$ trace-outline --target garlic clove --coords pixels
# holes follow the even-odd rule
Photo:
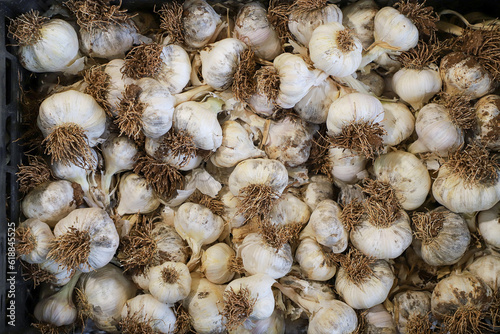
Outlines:
[[[201,261],[201,270],[209,281],[216,284],[223,284],[231,281],[235,273],[231,268],[231,261],[234,261],[236,252],[225,243],[217,243],[204,251]]]

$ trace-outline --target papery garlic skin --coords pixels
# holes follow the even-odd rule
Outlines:
[[[80,29],[80,43],[83,53],[92,57],[111,59],[120,58],[124,58],[126,52],[133,47],[134,42],[138,41],[136,28],[132,22],[128,21],[117,24],[113,23],[106,24],[106,27],[102,29]]]
[[[315,67],[322,70],[330,76],[339,77],[344,77],[353,74],[361,63],[362,46],[360,40],[349,32],[341,23],[335,22],[330,23],[318,26],[312,33],[309,43],[309,47],[310,57]],[[340,35],[345,33],[349,34],[352,40],[350,45],[346,46],[341,43]]]
[[[480,279],[490,287],[493,292],[497,291],[500,287],[500,254],[495,252],[491,252],[491,254],[484,255],[477,258],[469,265],[467,266],[467,270]]]
[[[488,210],[494,206],[500,199],[500,183],[498,180],[489,182],[475,182],[471,184],[467,183],[464,178],[456,174],[455,171],[450,170],[445,164],[439,168],[437,177],[432,185],[432,193],[437,202],[443,205],[448,209],[457,213],[463,213]]]
[[[189,82],[192,68],[188,53],[180,46],[171,43],[170,45],[164,46],[160,55],[162,62],[156,75],[155,74],[155,79],[159,81],[172,94],[177,94],[181,92]]]
[[[323,7],[310,11],[294,11],[290,13],[288,21],[288,26],[292,34],[298,42],[305,46],[308,46],[313,32],[318,26],[330,23],[331,22],[336,22],[341,23],[343,16],[342,12],[335,4],[328,4]]]
[[[441,90],[442,83],[440,75],[436,67],[432,68],[426,67],[428,68],[421,69],[403,68],[396,72],[392,78],[392,87],[402,100],[410,104],[414,110],[419,110],[425,104],[437,93]]]
[[[414,155],[410,153],[402,151],[395,151],[379,156],[373,164],[375,177],[380,181],[389,183],[394,188],[395,194],[404,210],[413,210],[419,207],[424,203],[431,186],[431,180],[427,169],[421,161]]]
[[[335,253],[341,253],[347,248],[349,235],[341,220],[341,208],[336,202],[330,199],[326,199],[318,204],[312,213],[308,224],[301,233],[301,238],[310,237],[316,240],[320,244],[329,248]]]
[[[252,2],[241,7],[236,19],[234,31],[236,37],[248,45],[254,52],[256,57],[271,61],[282,52],[281,42],[274,27],[269,22],[267,18],[267,10],[258,2]]]
[[[239,122],[230,120],[223,123],[222,126],[222,141],[221,145],[217,150],[210,158],[214,165],[218,167],[232,167],[238,164],[238,163],[247,159],[256,158],[260,158],[265,156],[265,152],[254,146],[250,136],[243,126]]]
[[[492,150],[499,151],[500,149],[500,135],[498,132],[498,126],[500,126],[500,96],[496,95],[488,95],[483,97],[475,104],[474,108],[476,111],[476,118],[477,122],[475,130],[476,137],[485,144],[486,147]]]
[[[392,7],[384,7],[378,11],[374,18],[374,34],[375,42],[380,44],[384,43],[400,51],[406,51],[416,46],[418,41],[419,34],[418,30],[411,20]]]
[[[121,216],[128,214],[140,213],[143,214],[151,212],[159,208],[160,202],[157,196],[154,192],[152,188],[147,182],[145,178],[133,173],[126,173],[121,177],[118,190],[121,195],[116,209],[116,213]]]
[[[55,280],[49,282],[57,286],[62,286],[68,283],[75,274],[75,270],[73,268],[69,268],[51,259],[48,259],[40,264],[40,269],[44,270],[53,275]]]
[[[336,272],[336,267],[328,265],[325,254],[318,243],[313,238],[303,238],[295,253],[295,258],[299,264],[301,271],[308,279],[320,281],[326,281],[332,278]]]
[[[412,230],[410,224],[410,220],[407,214],[403,209],[397,213],[398,217],[389,227],[380,227],[376,226],[368,219],[362,219],[360,223],[353,227],[350,233],[350,239],[354,247],[355,247],[366,255],[379,259],[393,259],[398,257],[412,244]]]
[[[149,285],[148,289],[152,296],[156,298],[159,301],[166,304],[173,304],[187,297],[190,291],[191,285],[191,276],[188,268],[185,264],[176,262],[167,261],[158,266],[150,268],[149,273]],[[166,281],[163,275],[164,270],[167,270],[176,277],[170,281]]]
[[[371,275],[357,285],[351,281],[346,272],[342,267],[339,268],[335,283],[335,289],[348,305],[355,309],[366,309],[381,303],[386,299],[393,284],[395,277],[389,263],[384,260],[378,260],[369,267],[374,271]]]
[[[428,103],[420,110],[416,119],[415,128],[418,135],[418,140],[409,146],[408,151],[412,153],[420,153],[428,151],[436,153],[441,156],[448,156],[449,153],[455,151],[464,144],[464,131],[457,125],[452,120],[448,111],[445,106],[435,103]]]
[[[239,63],[240,54],[248,47],[241,41],[234,38],[226,38],[209,46],[200,52],[200,56],[202,64],[202,75],[205,83],[217,90],[225,90],[232,84],[235,73]]]
[[[116,327],[121,318],[121,311],[127,300],[131,299],[135,296],[137,289],[131,280],[124,275],[123,271],[113,265],[109,264],[104,267],[86,274],[82,275],[78,283],[78,287],[84,295],[86,300],[91,309],[91,313],[90,317],[99,329],[110,332],[118,330]]]
[[[265,274],[275,279],[285,276],[291,269],[293,262],[293,257],[290,245],[285,243],[280,249],[276,249],[269,245],[261,235],[257,233],[249,233],[243,240],[242,244],[238,249],[238,254],[242,259],[245,270],[252,275],[259,274]]]
[[[363,173],[367,164],[367,160],[363,154],[351,150],[338,147],[330,147],[328,150],[328,160],[330,164],[330,170],[334,179],[350,184],[354,184],[364,177]]]
[[[311,211],[306,203],[305,203],[297,197],[290,193],[285,193],[276,204],[272,206],[269,216],[270,220],[273,224],[280,225],[288,225],[299,224],[301,225],[307,223],[310,217]]]
[[[372,0],[361,0],[347,6],[342,9],[343,14],[343,18],[342,22],[344,26],[354,31],[354,32],[361,42],[363,49],[367,49],[374,41],[374,18],[378,11],[378,5]]]
[[[113,175],[133,169],[136,163],[135,158],[138,152],[137,146],[133,140],[125,136],[122,137],[112,134],[107,139],[101,146],[101,152],[104,158],[105,170],[103,178],[103,190],[108,191],[110,187]]]
[[[304,121],[315,124],[321,124],[326,122],[330,105],[334,101],[340,96],[340,92],[334,82],[331,78],[328,78],[318,85],[312,87],[309,91],[293,108]]]
[[[323,175],[315,175],[310,178],[310,183],[306,185],[303,189],[303,201],[308,205],[311,210],[315,209],[319,203],[326,199],[333,199],[333,186],[329,179]]]
[[[70,74],[75,74],[84,69],[84,58],[80,58],[79,51],[79,42],[77,34],[74,28],[66,21],[59,19],[52,19],[40,28],[41,39],[33,45],[24,45],[19,47],[19,60],[23,67],[34,73],[51,72],[56,72],[61,71]]]
[[[395,296],[393,301],[394,307],[394,316],[399,332],[403,333],[407,333],[407,324],[410,317],[415,315],[426,316],[430,312],[431,306],[431,293],[427,291],[413,291],[409,290],[409,291],[399,293]]]
[[[500,214],[500,203],[498,203],[490,209],[480,212],[477,217],[478,228],[481,235],[484,240],[487,244],[495,249],[500,249],[500,222],[499,218]]]
[[[452,52],[443,57],[440,64],[440,72],[445,92],[452,95],[467,95],[474,99],[479,98],[493,91],[495,87],[493,78],[481,65],[473,56],[469,56],[459,52]]]
[[[109,76],[109,84],[107,88],[106,98],[109,104],[109,109],[111,113],[115,116],[117,116],[116,108],[123,96],[122,94],[125,92],[125,87],[132,84],[137,81],[124,75],[121,70],[125,63],[124,59],[114,59],[107,63],[104,69],[104,73]]]
[[[384,145],[392,146],[396,146],[406,139],[410,137],[414,130],[415,124],[415,118],[407,106],[399,102],[391,102],[381,101],[384,111],[384,118],[380,123],[382,127],[386,130],[386,134],[382,135],[382,138]]]
[[[30,218],[21,223],[16,229],[29,229],[29,232],[33,240],[34,247],[32,251],[27,254],[20,254],[20,259],[26,262],[31,263],[41,263],[45,261],[48,253],[50,249],[51,241],[55,238],[49,226],[45,223],[36,218]]]
[[[169,305],[160,302],[149,294],[143,294],[128,300],[125,304],[121,312],[122,319],[128,317],[130,317],[139,322],[147,324],[155,331],[166,334],[170,334],[174,332],[176,318],[174,313]]]
[[[86,231],[90,236],[89,245],[90,250],[88,256],[87,263],[79,264],[78,269],[82,272],[87,272],[101,268],[110,262],[114,255],[119,245],[119,236],[113,221],[104,210],[97,208],[88,208],[84,209],[76,209],[58,222],[53,231],[55,238],[63,236],[73,228],[82,231]]]
[[[352,333],[356,330],[358,323],[358,318],[355,311],[347,304],[338,300],[329,300],[329,301],[321,303],[317,310],[310,318],[307,334],[320,334],[343,333]]]
[[[209,281],[216,284],[223,284],[229,282],[234,277],[235,273],[229,269],[230,259],[236,255],[235,251],[228,245],[224,243],[218,243],[205,250],[202,256],[201,263],[202,261],[201,270]]]
[[[35,218],[47,223],[50,227],[54,227],[57,222],[66,216],[75,209],[81,203],[82,195],[80,186],[64,180],[59,180],[41,184],[32,190],[26,195],[21,203],[21,209],[24,215],[28,218]]]

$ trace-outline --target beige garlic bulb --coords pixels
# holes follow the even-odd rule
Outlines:
[[[296,250],[295,254],[295,258],[299,265],[302,273],[304,274],[306,278],[319,281],[326,281],[332,278],[336,272],[336,266],[330,263],[326,254],[321,245],[311,238],[303,238]]]
[[[311,210],[315,209],[319,203],[326,199],[333,199],[333,187],[330,181],[327,176],[321,175],[315,175],[310,178],[310,183],[304,186],[303,191],[303,201],[308,205]]]
[[[471,239],[471,236],[465,219],[460,215],[450,211],[443,207],[439,207],[427,213],[415,213],[413,216],[414,229],[416,238],[420,247],[420,253],[423,260],[427,263],[434,266],[441,266],[450,265],[458,262],[467,250]]]
[[[63,180],[44,183],[33,189],[26,195],[21,203],[21,209],[24,215],[28,218],[35,218],[47,223],[50,227],[54,227],[57,222],[66,216],[72,211],[82,204],[83,194],[81,187],[77,184]]]
[[[328,161],[330,165],[329,168],[334,179],[350,184],[356,183],[365,177],[365,169],[367,162],[367,160],[363,154],[352,150],[338,147],[330,147],[328,151]]]
[[[374,18],[378,11],[378,7],[374,0],[361,0],[347,6],[342,9],[343,15],[343,20],[342,22],[344,26],[354,31],[354,32],[361,42],[364,50],[366,50],[374,41],[373,33],[374,25]]]
[[[219,193],[221,200],[224,204],[224,213],[222,217],[225,221],[229,223],[232,228],[236,228],[240,227],[245,224],[246,220],[243,214],[238,212],[239,201],[237,197],[233,195],[229,189],[226,185]]]
[[[186,0],[183,5],[183,20],[182,18],[183,25],[184,37],[186,45],[191,48],[201,48],[209,42],[221,21],[220,17],[210,5],[205,0]]]
[[[201,270],[209,281],[216,284],[223,284],[231,281],[235,274],[231,267],[232,261],[235,261],[235,256],[236,252],[228,245],[224,243],[218,243],[206,249],[203,253],[201,261]]]
[[[386,134],[382,135],[384,145],[392,146],[396,146],[406,139],[410,137],[414,130],[415,126],[415,118],[407,106],[400,102],[393,102],[381,101],[384,111],[384,118],[380,123],[386,131]]]
[[[395,151],[380,156],[376,159],[373,166],[376,179],[380,181],[389,183],[393,188],[402,208],[406,210],[413,210],[422,205],[425,200],[430,189],[431,183],[430,177],[426,167],[416,156],[410,153],[402,151]]]
[[[419,110],[425,104],[437,93],[441,90],[442,83],[441,78],[436,66],[434,66],[421,69],[416,69],[409,67],[404,67],[395,73],[392,78],[392,86],[394,90],[402,100],[410,104],[414,110]]]
[[[190,291],[191,285],[191,278],[189,268],[184,263],[167,261],[158,266],[153,267],[149,269],[149,284],[148,289],[152,296],[156,298],[159,301],[166,304],[173,304],[187,297]]]
[[[70,268],[59,262],[55,261],[49,258],[39,265],[40,269],[45,271],[51,275],[50,283],[56,286],[62,286],[68,283],[75,275],[75,273],[79,272],[72,268]]]
[[[478,214],[477,219],[478,229],[482,237],[488,245],[496,249],[500,249],[500,222],[499,218],[500,214],[500,203],[498,203],[490,209],[483,211]]]
[[[366,323],[366,333],[381,334],[396,334],[397,332],[396,325],[391,314],[387,311],[383,304],[379,304],[366,310],[364,316]]]
[[[184,152],[178,152],[174,155],[170,146],[166,146],[172,138],[177,139],[183,139],[190,136],[183,133],[180,137],[178,133],[168,133],[168,134],[157,139],[146,138],[144,146],[144,150],[148,156],[153,157],[157,160],[171,167],[181,171],[190,171],[200,166],[203,161],[203,157],[194,150],[192,150],[192,146]]]
[[[393,301],[394,307],[394,316],[399,332],[404,333],[410,332],[410,329],[418,328],[417,325],[431,324],[429,317],[429,313],[431,308],[431,293],[427,291],[413,291],[410,290],[396,294]]]
[[[118,190],[121,195],[116,210],[117,214],[121,216],[127,214],[142,213],[142,214],[151,212],[158,208],[160,204],[160,202],[157,196],[154,192],[152,188],[147,182],[145,178],[133,173],[126,173],[121,177]]]
[[[284,193],[281,198],[271,209],[269,215],[271,222],[275,224],[284,226],[289,225],[302,225],[308,222],[310,217],[311,211],[307,205],[302,200],[295,196],[291,193]]]
[[[476,118],[477,122],[475,130],[475,134],[480,141],[484,143],[487,148],[497,151],[500,150],[500,137],[498,133],[498,129],[500,118],[499,116],[500,112],[500,96],[496,95],[487,95],[478,100],[474,107],[476,114]]]
[[[301,233],[301,239],[308,237],[312,238],[320,244],[329,248],[335,253],[341,253],[347,248],[349,235],[341,220],[341,208],[337,203],[330,199],[325,199],[317,205],[312,213],[308,224]]]
[[[267,18],[267,10],[258,2],[251,2],[241,7],[237,16],[235,23],[235,36],[249,46],[254,52],[257,57],[271,61],[282,52],[281,42],[275,29],[269,22]]]
[[[121,319],[120,326],[122,331],[135,332],[135,329],[139,327],[141,329],[164,334],[170,334],[174,332],[175,327],[176,317],[170,306],[159,301],[149,294],[142,294],[128,300],[125,304],[121,312]]]
[[[293,108],[302,119],[310,123],[319,124],[326,122],[330,105],[334,101],[340,96],[340,92],[334,81],[330,78],[328,78],[316,86],[313,86],[309,91]]]
[[[471,264],[467,266],[467,270],[477,277],[483,280],[491,289],[494,294],[495,290],[498,294],[498,290],[500,287],[500,254],[495,252],[491,252],[491,254],[486,254],[479,257],[474,260]]]
[[[107,74],[108,80],[108,84],[106,94],[106,98],[108,105],[109,110],[114,116],[118,115],[116,110],[117,106],[122,98],[125,91],[125,87],[135,83],[135,80],[123,74],[120,70],[124,67],[125,60],[121,59],[114,59],[107,63],[104,69],[104,73]]]
[[[55,238],[50,228],[47,224],[36,218],[30,218],[21,223],[16,229],[16,252],[20,259],[29,263],[41,263],[45,261],[51,245],[51,241]]]

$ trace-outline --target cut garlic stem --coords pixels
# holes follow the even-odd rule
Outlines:
[[[436,24],[438,30],[443,32],[452,34],[457,36],[461,36],[463,33],[463,31],[464,29],[456,25],[452,24],[448,22],[442,21],[438,21]]]
[[[459,18],[467,27],[471,26],[471,25],[467,19],[464,16],[454,10],[446,9],[438,13],[439,18],[440,17],[443,15],[453,15]]]

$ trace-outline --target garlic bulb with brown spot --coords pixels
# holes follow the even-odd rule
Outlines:
[[[478,100],[474,107],[476,114],[477,123],[474,130],[477,138],[484,143],[487,148],[497,151],[500,150],[500,137],[499,133],[500,121],[500,96],[496,95],[487,95]]]
[[[500,249],[500,203],[498,203],[490,209],[480,212],[477,217],[478,229],[482,237],[488,245],[495,249]]]
[[[374,27],[374,18],[378,11],[378,7],[374,0],[361,0],[342,8],[343,16],[342,24],[353,31],[362,43],[363,49],[367,49],[374,41],[373,33]]]
[[[30,218],[21,223],[16,229],[16,252],[20,259],[29,263],[41,263],[45,261],[51,245],[51,241],[55,238],[49,226],[45,223],[36,218]]]
[[[205,0],[188,0],[183,3],[183,16],[182,21],[183,25],[184,37],[186,45],[191,48],[201,48],[209,42],[221,21],[220,17],[210,5]]]
[[[173,333],[175,328],[176,316],[169,305],[162,303],[157,300],[150,294],[142,294],[128,300],[125,304],[121,312],[121,320],[119,324],[120,327],[123,332],[134,332],[138,327],[145,331],[167,334]]]
[[[412,218],[414,227],[415,238],[419,241],[415,243],[420,249],[420,253],[423,260],[427,263],[434,266],[441,266],[450,265],[458,262],[467,250],[471,239],[471,236],[465,219],[460,215],[450,211],[443,207],[439,207],[429,212],[423,213],[414,213]]]
[[[303,197],[303,201],[308,205],[311,210],[315,209],[319,203],[326,199],[332,199],[334,193],[333,189],[333,185],[327,177],[323,175],[315,175],[310,178],[310,182],[302,188]]]
[[[126,173],[121,177],[118,189],[120,196],[117,208],[116,209],[116,213],[121,216],[128,214],[140,213],[145,214],[153,211],[159,207],[160,202],[157,196],[154,192],[152,188],[147,182],[145,178],[133,173]]]
[[[394,306],[394,316],[399,332],[404,333],[413,333],[414,328],[420,324],[422,326],[421,330],[426,327],[429,331],[432,324],[430,320],[429,315],[431,308],[431,293],[427,291],[413,291],[409,290],[397,294],[394,298],[393,302]]]
[[[498,289],[500,288],[500,254],[493,251],[489,254],[485,254],[475,259],[472,263],[468,265],[466,269],[477,277],[483,280],[491,289],[493,293],[498,293]]]

